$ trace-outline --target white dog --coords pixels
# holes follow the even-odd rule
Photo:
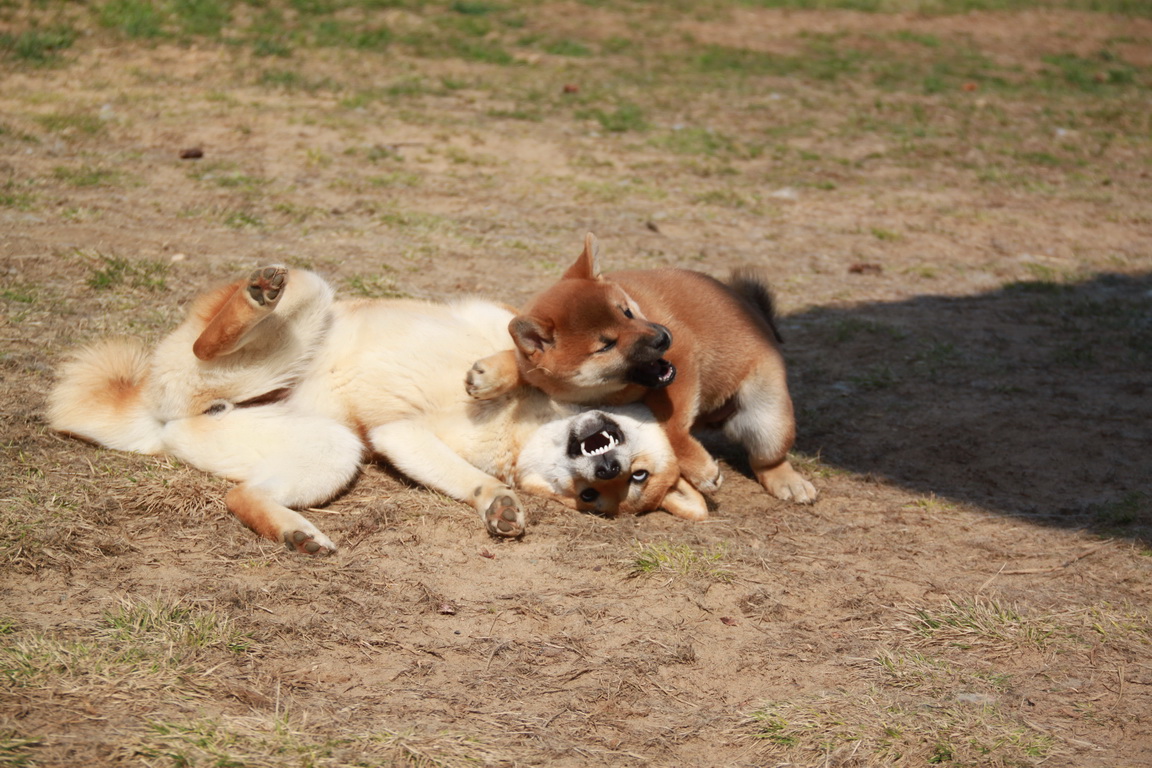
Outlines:
[[[48,416],[51,427],[113,448],[151,454],[167,453],[239,484],[227,494],[226,505],[248,528],[307,554],[334,552],[336,545],[294,509],[326,503],[357,476],[366,446],[419,482],[476,507],[492,535],[514,537],[524,533],[524,513],[511,485],[580,509],[612,514],[663,508],[686,517],[705,510],[704,498],[683,480],[666,436],[648,411],[639,405],[594,411],[556,404],[535,389],[524,387],[491,401],[474,401],[465,391],[464,378],[475,360],[508,347],[509,309],[477,299],[445,304],[413,300],[334,300],[332,287],[314,273],[272,265],[196,298],[185,321],[151,352],[131,341],[105,340],[81,349],[62,369],[49,399]]]

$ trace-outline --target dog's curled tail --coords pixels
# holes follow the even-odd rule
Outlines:
[[[735,268],[729,277],[728,284],[734,291],[750,303],[767,325],[778,343],[783,343],[783,339],[779,331],[776,321],[775,301],[766,275],[759,268],[748,266]]]
[[[162,451],[161,424],[150,412],[144,393],[149,370],[150,355],[143,345],[131,340],[109,339],[79,349],[60,368],[57,381],[48,396],[47,419],[53,429],[95,442],[110,448],[149,454],[158,453]]]

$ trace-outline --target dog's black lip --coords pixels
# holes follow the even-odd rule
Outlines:
[[[674,381],[677,372],[675,366],[663,357],[651,362],[634,365],[629,371],[628,378],[632,382],[648,388],[659,389],[668,386]]]

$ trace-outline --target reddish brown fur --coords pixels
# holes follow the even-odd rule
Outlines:
[[[594,254],[595,240],[589,235],[583,252],[558,283],[538,295],[510,327],[518,348],[519,373],[523,380],[560,400],[618,404],[642,399],[664,425],[687,480],[701,489],[712,489],[718,482],[718,466],[690,432],[699,417],[709,422],[735,417],[734,430],[749,449],[752,467],[764,486],[781,497],[808,501],[816,495],[779,487],[797,482],[811,488],[785,461],[795,437],[794,419],[775,331],[761,306],[715,279],[699,273],[677,269],[637,270],[598,275]],[[653,321],[669,328],[673,341],[664,357],[678,369],[674,382],[665,388],[651,389],[626,381],[634,347]],[[589,370],[597,370],[608,384],[588,388]],[[617,339],[617,349],[611,352],[599,351],[605,339]],[[629,305],[638,307],[631,319],[621,309]],[[508,359],[489,363],[506,368]]]
[[[239,341],[266,312],[252,305],[245,294],[248,281],[237,281],[209,292],[196,301],[192,311],[205,324],[205,328],[194,344],[193,352],[198,359],[207,361],[234,351]]]

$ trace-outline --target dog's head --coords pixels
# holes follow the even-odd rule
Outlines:
[[[663,429],[647,409],[640,406],[627,406],[604,410],[590,410],[556,420],[540,428],[526,444],[518,459],[516,484],[528,491],[552,497],[576,509],[604,515],[631,514],[661,509],[687,519],[701,519],[707,516],[707,506],[703,496],[681,478],[679,466]]]
[[[589,233],[586,238],[583,252],[557,283],[537,296],[525,310],[510,322],[509,330],[517,349],[518,364],[526,381],[560,401],[592,404],[603,401],[631,385],[653,388],[665,387],[673,381],[676,370],[664,357],[673,342],[671,334],[665,326],[647,320],[634,300],[620,286],[601,278],[595,237]]]

